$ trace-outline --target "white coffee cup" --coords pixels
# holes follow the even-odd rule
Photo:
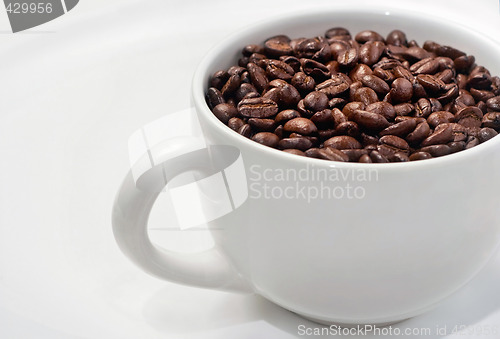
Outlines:
[[[165,147],[175,149],[177,153],[165,152],[163,161],[142,175],[144,185],[130,172],[118,192],[113,213],[113,230],[119,246],[127,256],[146,271],[163,279],[202,287],[255,292],[283,307],[317,322],[351,324],[380,324],[396,322],[422,313],[432,308],[472,279],[487,262],[500,243],[500,180],[495,179],[500,169],[500,136],[468,150],[439,158],[407,163],[375,164],[343,163],[301,157],[263,146],[232,131],[215,117],[205,102],[208,79],[216,71],[235,64],[242,47],[250,43],[261,43],[268,37],[279,34],[295,37],[322,35],[329,27],[342,26],[355,33],[369,28],[384,35],[397,28],[420,43],[429,40],[451,45],[476,56],[476,63],[486,66],[494,74],[500,74],[500,46],[485,36],[461,24],[422,13],[333,7],[280,16],[232,35],[209,52],[196,71],[192,87],[193,104],[208,148],[203,148],[194,136],[174,139]],[[197,169],[206,178],[218,178],[221,190],[214,190],[212,185],[199,189],[208,195],[203,207],[208,214],[219,205],[227,207],[207,224],[217,245],[211,250],[195,254],[183,254],[161,250],[153,245],[147,235],[148,216],[159,192],[172,177]]]

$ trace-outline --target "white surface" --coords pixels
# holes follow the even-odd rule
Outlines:
[[[309,1],[254,1],[250,4],[225,1],[113,1],[84,0],[66,15],[29,32],[9,35],[5,12],[0,9],[0,53],[2,60],[0,71],[0,153],[2,157],[0,175],[0,338],[10,338],[290,338],[299,337],[298,325],[317,326],[256,296],[231,294],[182,286],[158,280],[143,273],[124,257],[114,242],[110,222],[112,202],[120,181],[129,167],[127,144],[128,138],[135,130],[169,112],[186,108],[189,104],[189,90],[194,67],[211,46],[234,30],[290,7],[295,9],[313,6]],[[500,334],[500,255],[483,272],[466,287],[433,311],[394,326],[402,330],[430,328],[431,336],[408,335],[404,337],[455,338],[498,338],[499,334],[484,334],[495,329]],[[467,24],[498,39],[500,28],[499,1],[441,1],[422,0],[414,4],[385,0],[386,5],[425,8],[459,20],[471,16]],[[156,240],[166,247],[188,252],[210,246],[211,239],[202,231],[171,231],[157,231]],[[166,211],[157,207],[152,218],[153,228],[164,228]],[[439,335],[445,326],[448,333],[467,325],[466,334]],[[158,207],[166,206],[167,201],[159,200]],[[362,7],[362,1],[351,2]]]

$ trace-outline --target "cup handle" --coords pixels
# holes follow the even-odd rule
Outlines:
[[[169,138],[168,146],[177,152],[167,160],[158,161],[157,165],[150,168],[138,178],[133,168],[129,172],[123,181],[114,202],[112,213],[112,225],[115,238],[122,252],[133,262],[145,271],[159,278],[179,283],[200,287],[242,292],[253,292],[248,284],[231,266],[228,259],[216,247],[197,253],[179,253],[156,247],[151,241],[148,235],[147,228],[149,216],[156,199],[169,181],[181,174],[206,168],[210,160],[210,152],[208,148],[191,151],[199,147],[199,138],[186,137]]]

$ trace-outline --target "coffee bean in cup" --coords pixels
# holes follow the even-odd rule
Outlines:
[[[425,160],[469,149],[496,136],[500,130],[500,77],[491,75],[488,69],[475,63],[475,57],[453,47],[426,40],[421,47],[415,40],[408,41],[405,33],[395,29],[385,37],[371,30],[360,31],[353,37],[346,28],[336,27],[326,31],[324,36],[292,39],[284,35],[271,36],[261,44],[251,44],[244,46],[238,64],[214,73],[210,80],[206,96],[207,103],[216,117],[234,131],[256,142],[292,154],[334,161],[344,161],[368,163],[380,163]]]

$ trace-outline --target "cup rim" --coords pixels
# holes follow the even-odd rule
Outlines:
[[[291,154],[258,143],[235,132],[217,118],[211,111],[205,101],[206,86],[204,76],[209,66],[220,54],[234,49],[235,45],[242,42],[240,37],[268,26],[278,27],[279,23],[297,18],[311,17],[318,14],[330,13],[335,16],[353,14],[361,16],[366,15],[392,16],[410,20],[419,20],[423,22],[430,22],[453,28],[458,31],[465,32],[469,35],[492,47],[500,57],[500,44],[487,35],[473,28],[448,18],[419,11],[409,11],[393,7],[376,8],[375,6],[366,6],[362,9],[358,9],[347,6],[331,5],[291,11],[277,15],[271,19],[259,20],[234,32],[216,44],[207,52],[198,65],[193,76],[191,89],[192,99],[197,112],[205,117],[204,122],[212,128],[225,135],[229,144],[236,146],[241,145],[254,149],[274,157],[280,161],[312,166],[319,166],[337,168],[360,169],[374,169],[386,171],[414,170],[429,169],[453,165],[459,162],[465,163],[478,157],[481,152],[487,152],[500,144],[500,132],[498,137],[491,139],[472,148],[443,156],[419,161],[380,163],[362,163],[330,161]],[[269,36],[280,33],[270,31]]]

